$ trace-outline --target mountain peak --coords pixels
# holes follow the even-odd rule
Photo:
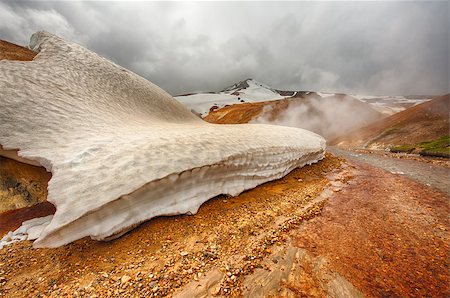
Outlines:
[[[222,92],[233,91],[237,91],[248,88],[251,85],[255,85],[269,90],[273,90],[273,89],[265,84],[259,82],[252,78],[247,78],[247,79],[240,81],[231,86],[228,87],[221,91]]]

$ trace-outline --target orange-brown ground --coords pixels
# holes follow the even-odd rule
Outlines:
[[[449,124],[450,102],[450,98],[448,94],[443,96],[437,97],[429,101],[410,108],[386,118],[380,120],[363,128],[354,131],[342,137],[333,140],[329,143],[345,147],[363,147],[372,145],[376,147],[382,147],[390,144],[394,145],[415,144],[422,142],[436,139],[449,134],[450,128]]]
[[[3,59],[9,60],[30,61],[36,56],[36,53],[27,48],[2,40],[0,40],[0,60],[5,60]]]
[[[449,270],[450,261],[449,240],[449,221],[450,207],[446,195],[400,176],[391,174],[364,164],[357,164],[355,177],[351,185],[328,201],[321,215],[306,223],[294,236],[295,245],[329,260],[332,270],[339,272],[368,297],[450,297]]]
[[[211,112],[203,119],[206,121],[211,123],[222,124],[238,124],[247,123],[259,116],[265,106],[269,106],[272,108],[272,112],[273,118],[282,111],[283,111],[288,107],[290,103],[298,102],[304,100],[301,98],[290,98],[281,100],[260,102],[250,103],[246,103],[231,105]]]
[[[268,183],[232,198],[222,196],[206,202],[195,216],[178,216],[157,218],[146,223],[120,238],[110,242],[99,242],[88,239],[84,239],[57,249],[33,249],[30,242],[16,243],[0,250],[0,295],[11,297],[24,297],[41,295],[62,296],[94,295],[107,296],[158,296],[170,294],[177,288],[193,280],[201,277],[213,268],[217,268],[235,277],[222,280],[218,293],[237,295],[241,292],[240,286],[245,276],[251,273],[266,256],[270,255],[272,245],[284,243],[286,232],[305,220],[314,216],[320,211],[323,203],[314,201],[328,184],[327,174],[339,168],[341,160],[330,156],[319,163],[295,170],[282,179]]]

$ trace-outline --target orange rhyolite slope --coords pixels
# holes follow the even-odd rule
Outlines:
[[[333,140],[331,144],[347,147],[358,147],[381,148],[390,145],[413,145],[424,141],[433,140],[449,134],[449,109],[450,103],[449,94],[436,97],[430,101],[423,103],[378,121],[360,129],[356,130],[345,136]]]
[[[33,59],[36,55],[36,53],[27,48],[18,45],[2,40],[0,40],[0,60],[10,60],[29,61],[33,60]]]

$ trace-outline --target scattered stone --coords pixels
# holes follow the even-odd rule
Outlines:
[[[123,275],[125,276],[122,276],[121,281],[122,284],[124,284],[130,281],[131,279],[131,277],[127,275]]]

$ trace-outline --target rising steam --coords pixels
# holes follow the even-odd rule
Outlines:
[[[360,101],[350,96],[336,95],[323,98],[317,96],[290,102],[286,109],[277,110],[274,105],[268,105],[264,107],[261,113],[258,117],[251,121],[251,123],[263,123],[302,128],[309,130],[324,136],[327,140],[331,140],[357,128],[364,126],[380,118],[381,114],[373,109],[369,104]]]

